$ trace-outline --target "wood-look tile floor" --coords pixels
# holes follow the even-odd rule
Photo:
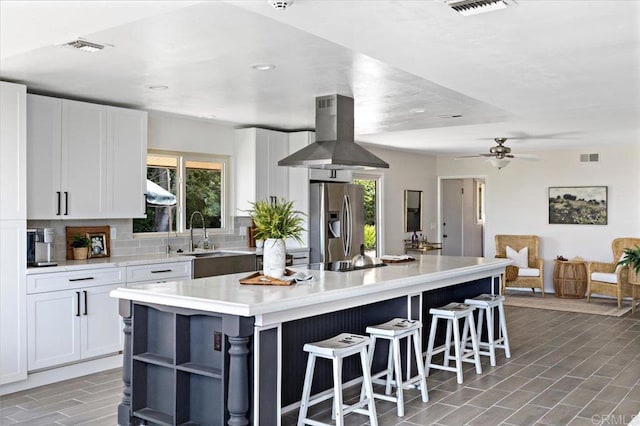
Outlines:
[[[483,356],[483,373],[476,376],[473,365],[466,367],[464,384],[458,386],[454,373],[438,371],[428,376],[429,401],[423,404],[417,391],[407,391],[405,417],[397,418],[394,403],[376,401],[380,426],[445,425],[571,425],[628,424],[640,411],[640,312],[620,318],[526,308],[506,307],[507,318],[513,358],[507,360],[499,350],[498,365],[492,368]],[[0,397],[0,425],[116,425],[116,405],[121,401],[121,376],[117,369]],[[330,400],[312,408],[316,419],[330,418]],[[347,425],[367,425],[367,417],[357,414],[350,414],[345,419]],[[283,425],[295,424],[297,412],[283,416]],[[353,399],[360,390],[351,388],[347,392]]]

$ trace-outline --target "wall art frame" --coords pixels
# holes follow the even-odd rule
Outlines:
[[[607,225],[608,221],[608,186],[564,186],[562,187],[548,187],[548,202],[549,224],[567,224],[590,225]]]

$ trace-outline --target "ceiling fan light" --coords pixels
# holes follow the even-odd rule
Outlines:
[[[489,158],[488,161],[492,166],[498,168],[499,170],[507,166],[510,162],[510,160],[506,158],[499,158],[495,157],[493,158]]]

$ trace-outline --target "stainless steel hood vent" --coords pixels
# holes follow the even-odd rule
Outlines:
[[[278,162],[278,166],[302,167],[322,169],[357,169],[388,168],[389,164],[354,142],[354,102],[352,98],[340,95],[330,95],[316,98],[316,142],[286,157]]]

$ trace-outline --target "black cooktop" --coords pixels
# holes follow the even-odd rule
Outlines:
[[[360,266],[356,266],[352,265],[350,261],[339,261],[337,262],[321,263],[317,263],[309,264],[308,267],[309,269],[318,270],[324,270],[340,272],[345,272],[368,269],[379,267],[388,266],[384,263],[376,263],[369,265]]]

